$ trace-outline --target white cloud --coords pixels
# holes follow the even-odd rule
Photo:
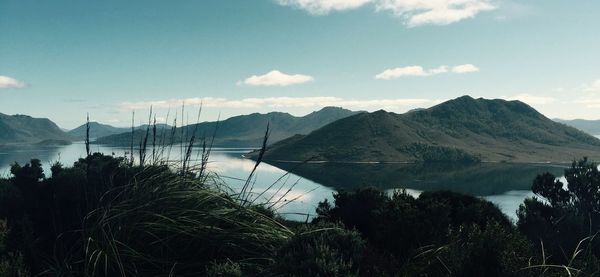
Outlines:
[[[27,85],[23,82],[7,76],[1,76],[0,74],[0,89],[5,88],[23,88]]]
[[[433,74],[437,74],[446,73],[448,72],[449,67],[445,65],[443,65],[436,68],[429,70],[429,73],[433,75]]]
[[[479,68],[471,64],[464,64],[462,65],[455,66],[452,68],[452,72],[457,73],[468,73],[479,72]]]
[[[384,80],[388,80],[401,77],[408,76],[426,76],[430,75],[424,70],[422,66],[408,66],[406,67],[400,67],[389,69],[387,69],[380,73],[375,76],[375,79]]]
[[[423,25],[446,25],[460,21],[465,19],[472,18],[480,12],[496,9],[491,0],[378,0],[376,6],[378,10],[385,10],[390,11],[395,15],[404,18],[406,26],[413,27]]]
[[[279,5],[290,6],[305,10],[311,14],[318,15],[322,15],[327,14],[333,11],[340,11],[356,9],[370,3],[374,5],[377,11],[388,11],[398,17],[403,18],[404,22],[407,26],[412,27],[423,25],[446,25],[476,16],[478,13],[492,10],[496,8],[492,1],[494,0],[275,0]]]
[[[354,9],[358,8],[372,1],[373,0],[276,0],[277,3],[284,6],[290,6],[301,9],[305,10],[311,14],[316,15],[322,15],[327,14],[333,11],[342,11]]]
[[[584,85],[584,91],[589,92],[600,92],[600,79],[594,81],[589,84]]]
[[[520,94],[510,97],[506,97],[507,100],[518,100],[526,103],[532,105],[541,105],[550,104],[556,102],[556,99],[552,97],[542,96],[537,96],[529,94]]]
[[[256,98],[248,98],[237,100],[232,100],[224,98],[209,97],[199,98],[175,99],[154,101],[126,102],[117,105],[123,110],[132,110],[147,109],[151,106],[154,108],[171,108],[179,106],[183,103],[187,106],[196,106],[201,104],[205,107],[210,108],[251,108],[255,109],[260,108],[292,108],[296,107],[315,108],[330,106],[337,106],[352,109],[389,109],[436,104],[437,100],[411,98],[383,99],[360,100],[354,99],[345,99],[337,97],[325,96],[321,97],[278,97]]]
[[[598,98],[583,98],[585,99],[580,99],[573,102],[577,104],[582,104],[587,108],[600,108],[600,99]]]
[[[286,86],[300,84],[309,82],[315,79],[311,76],[299,74],[289,75],[281,72],[277,70],[273,70],[263,75],[254,75],[243,80],[238,82],[238,85],[261,86]]]
[[[436,68],[426,70],[421,66],[416,65],[410,66],[387,69],[380,73],[375,75],[375,79],[382,80],[388,80],[402,77],[413,76],[423,77],[446,73],[451,72],[456,73],[467,73],[476,72],[480,69],[471,64],[465,64],[452,67],[450,71],[450,67],[446,65],[442,65]]]

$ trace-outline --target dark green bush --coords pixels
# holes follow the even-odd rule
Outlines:
[[[228,262],[224,262],[226,263],[211,263],[208,267],[206,276],[209,277],[241,277],[242,275],[242,271],[240,265],[236,263]]]
[[[284,276],[315,276],[328,277],[341,276],[358,276],[361,260],[365,249],[366,243],[357,232],[344,229],[338,226],[329,224],[323,225],[318,225],[303,229],[299,231],[284,245],[278,250],[275,260],[275,264],[272,270],[273,275]]]
[[[350,228],[356,228],[368,243],[365,257],[361,264],[361,271],[362,276],[377,275],[393,275],[402,272],[409,275],[425,273],[435,276],[450,273],[456,276],[476,276],[469,269],[482,269],[484,265],[486,272],[509,273],[516,276],[519,268],[527,267],[527,259],[531,257],[526,241],[518,235],[508,218],[492,203],[470,196],[449,192],[426,192],[415,198],[401,191],[389,196],[385,193],[374,189],[361,189],[354,192],[340,192],[334,195],[335,202],[333,207],[327,202],[322,202],[317,209],[318,217],[315,222],[339,222]],[[444,265],[443,259],[451,260],[454,268]],[[487,240],[497,234],[496,240]],[[500,244],[506,247],[495,247]]]
[[[9,231],[6,224],[5,220],[0,220],[0,276],[7,277],[22,277],[31,276],[26,266],[21,253],[11,251],[7,245],[9,237]]]
[[[600,253],[600,243],[597,237],[600,230],[600,172],[597,164],[585,158],[579,161],[574,161],[569,169],[565,169],[566,186],[553,175],[548,173],[537,176],[533,183],[532,189],[540,198],[527,198],[518,210],[518,228],[535,246],[536,252],[541,253],[546,258],[545,264],[573,269],[571,274],[580,274],[587,275],[600,274],[600,264],[598,260]],[[553,271],[566,272],[566,269],[553,269]]]

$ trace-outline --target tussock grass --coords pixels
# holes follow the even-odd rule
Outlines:
[[[109,191],[103,198],[100,207],[87,215],[84,222],[83,234],[85,243],[85,257],[84,266],[87,276],[154,276],[158,272],[176,272],[178,276],[194,276],[204,271],[210,263],[233,261],[239,264],[247,271],[257,271],[270,264],[276,251],[293,233],[270,215],[253,206],[242,206],[239,201],[216,189],[194,179],[175,176],[167,172],[151,173],[125,187]]]

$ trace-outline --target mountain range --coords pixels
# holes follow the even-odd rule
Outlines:
[[[307,135],[297,135],[270,145],[264,156],[265,161],[304,161],[308,160],[338,162],[410,162],[423,161],[480,162],[566,162],[585,156],[600,158],[600,140],[572,127],[552,121],[523,102],[517,101],[475,99],[469,96],[463,96],[426,109],[416,110],[401,115],[381,110],[371,113],[362,113],[336,121]]]
[[[360,113],[336,107],[326,107],[322,109],[301,117],[294,116],[288,113],[278,112],[273,112],[265,114],[255,113],[247,115],[235,116],[219,122],[206,122],[184,126],[176,129],[172,138],[170,134],[167,136],[166,143],[186,141],[188,139],[181,139],[181,133],[188,137],[195,132],[197,138],[200,139],[204,137],[211,139],[214,133],[214,141],[213,146],[220,147],[260,147],[268,124],[270,129],[269,141],[274,142],[282,140],[297,134],[307,134],[315,130],[335,121],[355,114]],[[131,132],[100,137],[94,143],[121,146],[126,146],[131,144]],[[134,142],[138,144],[146,134],[146,129],[134,130]]]
[[[69,144],[72,138],[62,130],[54,123],[48,119],[44,118],[36,118],[25,115],[8,115],[0,113],[0,145],[25,144]]]
[[[90,139],[94,139],[107,136],[118,134],[128,133],[130,137],[131,127],[116,127],[109,125],[96,122],[89,122],[90,132]],[[85,140],[86,136],[86,131],[87,125],[85,123],[74,129],[67,131],[69,135],[78,140]],[[168,129],[172,127],[165,124],[157,124],[157,129]],[[146,130],[148,125],[146,124],[135,127],[134,130]]]
[[[554,121],[568,125],[576,128],[589,134],[594,135],[600,135],[600,120],[592,120],[576,119],[572,120],[554,119]]]
[[[89,122],[90,132],[90,138],[96,138],[116,134],[127,132],[131,128],[121,127],[116,127],[109,125],[96,122]],[[66,132],[70,135],[78,140],[84,140],[86,137],[86,124],[81,124],[83,125]]]

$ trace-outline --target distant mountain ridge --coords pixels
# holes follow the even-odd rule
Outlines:
[[[35,118],[25,115],[8,115],[0,113],[0,145],[17,144],[68,144],[73,138],[63,131],[53,122],[46,118]]]
[[[90,132],[90,138],[94,139],[107,136],[129,132],[131,131],[131,127],[116,127],[109,125],[96,122],[89,122]],[[76,128],[69,131],[67,133],[76,139],[81,140],[85,140],[86,134],[87,124],[85,123]],[[165,124],[157,124],[157,129],[170,128],[170,126]],[[146,124],[135,127],[135,129],[145,130],[148,125]]]
[[[417,110],[402,115],[383,111],[359,114],[336,121],[307,135],[295,136],[271,145],[264,156],[265,160],[280,161],[304,161],[310,159],[325,161],[350,162],[410,162],[427,161],[470,162],[483,161],[498,162],[502,161],[519,162],[568,162],[573,159],[588,156],[600,157],[600,140],[574,128],[552,121],[523,102],[517,101],[474,99],[468,95],[442,103],[429,109]]]
[[[263,139],[267,126],[270,125],[270,132],[269,141],[274,142],[290,137],[296,134],[307,134],[313,131],[339,119],[360,113],[336,107],[326,107],[322,109],[301,117],[297,117],[288,113],[278,112],[272,112],[265,114],[255,113],[247,115],[236,116],[219,122],[205,122],[177,128],[174,134],[173,141],[180,143],[182,130],[188,137],[195,131],[198,140],[204,137],[211,138],[215,132],[215,138],[213,146],[222,147],[259,147]],[[117,134],[98,138],[95,143],[102,144],[126,146],[131,144],[131,132]],[[143,130],[138,130],[134,132],[134,141],[137,145],[147,131]]]
[[[96,122],[89,122],[90,130],[90,138],[94,138],[127,132],[128,128],[116,127],[109,125]],[[84,140],[86,137],[86,129],[88,125],[84,124],[80,126],[67,132],[70,135],[79,140]]]
[[[600,120],[592,120],[576,119],[572,120],[554,119],[554,121],[565,124],[567,125],[578,129],[592,135],[600,135]]]

